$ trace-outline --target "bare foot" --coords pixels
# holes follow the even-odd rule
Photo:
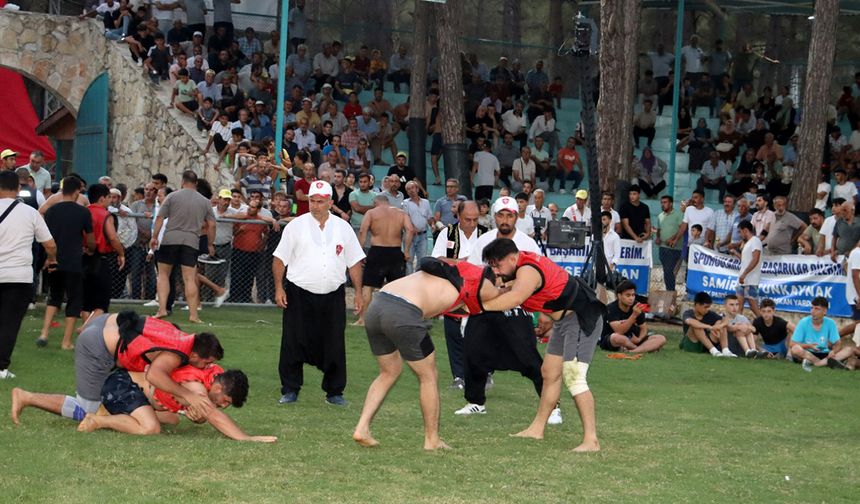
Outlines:
[[[70,350],[74,350],[75,346],[74,344],[67,344],[69,345],[64,344],[62,346],[61,344],[61,349],[64,350],[68,351]]]
[[[11,393],[11,419],[15,425],[19,425],[20,423],[19,417],[21,412],[25,406],[25,399],[30,394],[22,389],[15,387]]]
[[[365,324],[363,319],[358,319],[360,320],[357,320],[353,323],[350,325],[355,326],[364,326]]]
[[[581,444],[571,451],[581,453],[584,452],[595,452],[600,451],[600,446],[598,440],[592,441],[586,441]]]
[[[371,436],[369,432],[362,433],[356,430],[352,436],[353,440],[363,447],[369,447],[367,448],[376,447],[380,444],[376,439]]]
[[[541,440],[543,439],[543,431],[529,427],[529,428],[509,436],[514,437],[529,438]]]
[[[158,319],[159,319],[167,317],[169,315],[165,312],[158,312],[151,317]]]
[[[95,415],[88,413],[85,417],[80,423],[77,428],[77,432],[94,432],[97,428],[95,419]]]
[[[189,318],[189,322],[192,323],[198,324],[202,324],[204,323],[201,319],[197,318],[198,319],[193,319]]]
[[[443,441],[444,440],[439,439],[435,443],[431,443],[425,442],[424,449],[428,451],[439,450],[449,450],[452,448]]]

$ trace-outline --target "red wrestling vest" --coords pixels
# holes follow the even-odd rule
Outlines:
[[[93,230],[96,246],[96,252],[100,254],[108,254],[114,251],[107,238],[104,232],[105,221],[110,215],[107,209],[99,205],[91,204],[87,205],[92,217],[92,222]]]
[[[127,338],[121,338],[117,351],[117,362],[118,366],[129,371],[138,372],[143,372],[150,361],[146,354],[158,351],[167,351],[175,353],[180,356],[183,366],[188,364],[188,357],[191,353],[194,342],[194,335],[184,333],[168,322],[147,316],[142,331],[135,336],[133,335]]]
[[[527,311],[549,313],[570,308],[576,291],[576,286],[573,278],[563,269],[546,257],[530,252],[520,251],[516,268],[527,266],[536,268],[542,277],[542,286],[523,303],[522,307]]]
[[[175,383],[190,382],[198,382],[203,384],[207,391],[210,390],[215,379],[219,375],[224,373],[224,369],[217,365],[213,364],[204,369],[201,369],[188,365],[176,369],[171,373],[171,377]],[[175,413],[185,409],[185,406],[178,402],[174,396],[159,389],[155,389],[153,396],[156,400],[168,410]]]
[[[458,298],[445,313],[445,315],[455,317],[465,317],[465,314],[450,313],[463,302],[471,313],[476,313],[484,311],[479,294],[484,277],[494,282],[493,274],[489,269],[481,266],[476,266],[465,261],[461,261],[454,265],[438,259],[426,257],[420,261],[419,270],[437,277],[448,280],[458,291]]]

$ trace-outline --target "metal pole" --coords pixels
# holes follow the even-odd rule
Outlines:
[[[676,30],[674,54],[675,55],[674,66],[673,99],[673,111],[672,124],[669,148],[669,171],[668,186],[671,194],[675,195],[675,185],[676,153],[675,144],[677,140],[679,103],[680,97],[681,65],[681,49],[683,41],[683,22],[685,6],[685,0],[678,0],[676,23]]]
[[[278,70],[275,140],[275,163],[279,168],[281,164],[281,153],[283,146],[284,118],[285,84],[285,73],[287,54],[288,32],[289,0],[281,0],[280,36]],[[280,178],[279,177],[277,182],[279,185]]]

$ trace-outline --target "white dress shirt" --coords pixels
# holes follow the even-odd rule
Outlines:
[[[460,244],[460,248],[456,259],[463,259],[469,257],[478,239],[478,232],[476,228],[468,239],[462,230],[458,228]],[[430,256],[437,258],[443,258],[447,257],[447,248],[453,248],[454,243],[448,241],[448,233],[447,227],[442,229],[438,235]]]
[[[294,219],[283,230],[279,244],[273,254],[287,266],[286,278],[299,287],[315,294],[325,294],[337,290],[346,280],[345,271],[366,257],[350,224],[342,219],[330,217],[325,221],[324,229],[320,229],[319,223],[312,214],[308,213]]]
[[[590,226],[592,217],[591,211],[588,205],[585,206],[584,211],[580,212],[580,211],[576,204],[573,204],[564,211],[563,217],[575,222],[584,222]]]
[[[317,150],[318,148],[315,137],[315,134],[308,129],[303,132],[300,128],[295,130],[295,141],[297,146],[300,151],[306,149],[312,152]]]

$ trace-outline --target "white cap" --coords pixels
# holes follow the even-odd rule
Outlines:
[[[311,183],[308,196],[310,197],[317,196],[328,198],[332,198],[332,189],[331,185],[327,182],[320,180]]]
[[[492,210],[493,214],[506,210],[516,214],[519,210],[519,208],[515,198],[506,196],[504,196],[497,199],[493,205]]]

